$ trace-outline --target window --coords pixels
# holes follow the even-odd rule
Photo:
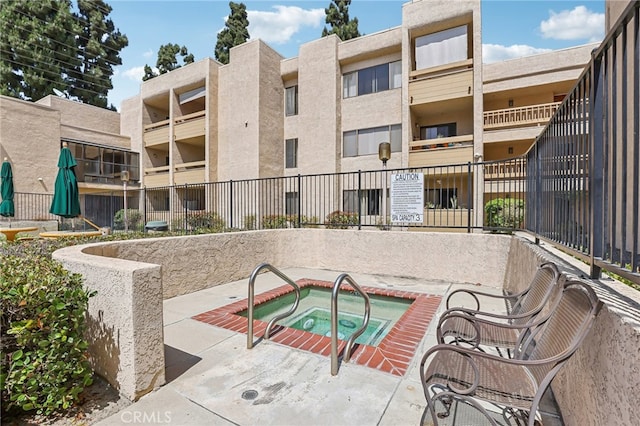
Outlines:
[[[396,62],[388,63],[366,68],[343,75],[343,97],[346,98],[384,91],[401,87],[402,73],[401,60]]]
[[[433,139],[449,137],[456,136],[456,123],[447,123],[445,124],[441,124],[430,126],[421,127],[420,131],[421,135],[421,140]]]
[[[367,215],[377,215],[381,214],[381,208],[380,210],[381,202],[381,189],[370,189],[364,191],[365,200],[366,204],[366,208],[365,210]]]
[[[139,164],[139,154],[115,148],[86,143],[66,141],[72,151],[78,164],[75,172],[79,182],[94,182],[114,184],[121,184],[121,172],[125,170],[129,171],[131,183],[140,181]]]
[[[377,215],[381,214],[381,203],[382,189],[367,189],[361,191],[361,200],[358,196],[358,190],[343,190],[343,211],[351,213],[358,213],[358,207],[360,203],[362,215]],[[387,191],[387,197],[389,192]]]
[[[468,59],[467,46],[467,25],[457,27],[416,38],[415,41],[415,54],[416,70],[438,66],[460,61]]]
[[[286,93],[285,94],[286,99],[285,102],[285,112],[286,116],[298,115],[298,85],[292,86],[285,89]]]
[[[344,75],[343,80],[343,98],[353,97],[357,96],[357,72],[352,72]]]
[[[351,213],[358,213],[358,190],[343,190],[343,211]]]
[[[457,188],[452,188],[444,187],[446,188],[425,189],[425,204],[438,208],[442,209],[457,208],[458,206]]]
[[[358,72],[358,95],[362,95],[372,93],[388,90],[389,88],[389,64],[384,64],[378,66],[367,68]]]
[[[397,61],[389,64],[389,88],[391,89],[400,88],[402,79],[402,66],[401,61]]]
[[[286,192],[285,196],[286,200],[285,211],[286,215],[297,215],[298,213],[298,192]]]
[[[391,142],[391,152],[400,152],[402,149],[402,139],[401,124],[386,126],[348,131],[343,133],[343,157],[351,157],[378,154],[378,147],[381,142]]]
[[[294,139],[287,139],[286,142],[285,153],[286,151],[286,165],[285,163],[286,168],[296,168],[297,166],[298,139],[296,138]]]

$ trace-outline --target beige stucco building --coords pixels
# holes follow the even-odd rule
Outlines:
[[[34,103],[0,98],[2,116],[1,153],[15,163],[16,191],[52,192],[56,158],[61,141],[78,142],[78,153],[87,164],[78,168],[82,194],[121,191],[120,169],[133,168],[131,184],[152,188],[208,182],[380,169],[378,143],[390,141],[392,153],[388,168],[417,168],[513,158],[525,153],[590,59],[594,44],[500,63],[482,64],[480,1],[423,0],[402,4],[402,26],[342,42],[335,34],[302,45],[297,57],[286,59],[259,39],[232,48],[228,66],[207,58],[142,83],[138,95],[123,101],[119,114],[51,96]],[[461,177],[459,187],[445,189],[437,175],[426,186],[433,188],[440,182],[439,193],[426,194],[436,201],[449,200],[451,194],[468,200],[473,192],[473,208],[481,221],[484,192],[495,190],[482,184],[486,176],[476,175],[472,181]],[[198,210],[206,208],[210,194],[183,195],[180,188],[168,188],[155,194],[151,209],[168,210],[171,205]],[[382,197],[377,183],[370,183],[368,197]],[[277,194],[284,206],[297,193]],[[99,159],[85,153],[97,146]],[[34,117],[24,132],[24,116]],[[103,155],[113,155],[117,151],[116,160],[104,161]],[[44,189],[37,179],[43,177]]]

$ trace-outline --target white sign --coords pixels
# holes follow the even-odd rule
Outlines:
[[[391,221],[394,223],[422,223],[424,216],[424,175],[421,173],[400,173],[391,175],[391,190],[390,194],[391,202]]]

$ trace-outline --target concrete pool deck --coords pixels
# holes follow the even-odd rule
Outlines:
[[[167,384],[117,413],[96,424],[103,425],[119,425],[127,423],[159,423],[179,425],[252,425],[256,424],[289,425],[343,424],[382,425],[419,424],[425,405],[419,374],[420,355],[435,343],[435,325],[441,306],[429,326],[405,375],[400,377],[352,363],[342,364],[338,375],[330,375],[330,358],[309,352],[293,349],[271,341],[259,341],[252,350],[246,349],[246,335],[195,321],[193,316],[247,297],[248,278],[164,301],[164,334]],[[391,287],[408,291],[438,295],[445,295],[452,285],[443,282],[353,273],[352,277],[361,285],[375,287]],[[282,271],[293,279],[309,278],[332,281],[343,271],[297,268],[289,268]],[[259,276],[256,282],[256,294],[282,285],[282,280],[273,274],[267,273]]]
[[[331,377],[331,358],[272,342],[255,340],[254,349],[247,349],[247,335],[196,321],[193,316],[247,297],[248,278],[164,301],[165,372],[167,383],[159,389],[144,396],[138,401],[97,423],[101,426],[132,424],[161,424],[190,426],[221,425],[344,425],[349,424],[390,426],[419,424],[426,404],[419,376],[419,365],[422,354],[436,342],[435,325],[445,306],[442,302],[418,347],[405,375],[399,376],[353,363],[342,363],[338,375]],[[420,279],[349,273],[360,286],[387,288],[443,296],[453,289],[464,287],[441,281],[426,281]],[[332,281],[343,271],[300,268],[288,268],[281,271],[294,280],[305,278]],[[280,286],[284,283],[275,274],[265,273],[256,279],[256,295]],[[545,417],[545,425],[563,425],[553,415]],[[482,286],[482,290],[500,292],[498,282],[495,287]],[[493,306],[497,312],[505,309],[500,303]]]

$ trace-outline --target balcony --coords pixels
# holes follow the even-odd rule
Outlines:
[[[206,129],[205,111],[200,111],[198,112],[178,117],[174,119],[174,133],[176,141],[195,138],[205,135]]]
[[[160,166],[162,167],[145,168],[144,185],[148,187],[155,187],[168,186],[170,185],[169,172],[169,166]]]
[[[200,183],[206,182],[205,173],[205,166],[206,162],[204,161],[198,161],[174,165],[174,184],[177,185]]]
[[[164,120],[159,122],[158,122],[147,125],[144,126],[144,143],[145,147],[157,147],[164,144],[168,145],[169,141],[169,120]]]
[[[532,105],[524,107],[503,109],[484,112],[484,130],[490,130],[514,127],[542,125],[546,124],[553,115],[562,102],[555,102],[546,104]]]
[[[473,135],[462,135],[453,137],[414,141],[410,143],[409,162],[409,167],[416,167],[439,166],[455,164],[466,163],[473,160]]]
[[[454,64],[450,64],[443,66],[430,68],[423,70],[416,70],[411,72],[409,86],[410,105],[415,105],[465,97],[473,95],[473,60],[469,59]]]

